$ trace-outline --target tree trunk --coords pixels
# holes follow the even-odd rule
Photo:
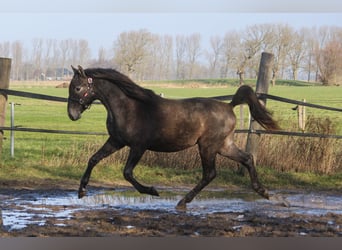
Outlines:
[[[242,86],[244,83],[244,70],[239,69],[237,72],[237,73],[239,76],[239,86]]]

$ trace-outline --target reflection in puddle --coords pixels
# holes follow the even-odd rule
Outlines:
[[[31,224],[43,226],[51,218],[56,220],[55,226],[65,226],[62,221],[72,218],[74,212],[80,210],[99,209],[106,208],[120,210],[154,210],[163,211],[169,213],[178,213],[175,206],[179,200],[183,197],[184,193],[167,191],[161,192],[161,197],[154,197],[146,195],[141,195],[135,191],[97,192],[90,193],[82,199],[78,199],[74,191],[61,191],[57,194],[44,193],[44,195],[32,192],[30,195],[19,195],[15,197],[5,196],[1,196],[2,214],[1,212],[3,228],[8,231],[19,230]],[[300,194],[296,193],[286,194],[282,194],[290,204],[290,207],[279,206],[276,202],[263,199],[253,193],[229,193],[226,191],[217,190],[204,192],[196,199],[189,204],[186,213],[193,215],[206,215],[216,213],[242,213],[248,211],[252,211],[258,214],[281,218],[288,217],[292,214],[321,215],[329,213],[342,214],[342,196],[338,196],[319,194]]]

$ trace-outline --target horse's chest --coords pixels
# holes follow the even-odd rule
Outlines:
[[[112,136],[118,137],[122,132],[120,133],[121,130],[117,120],[112,115],[108,115],[106,124],[108,133]]]
[[[116,138],[116,140],[120,140],[123,144],[129,145],[132,141],[132,139],[137,138],[137,134],[141,128],[141,127],[136,125],[136,122],[132,121],[128,121],[124,119],[119,119],[115,116],[109,115],[107,118],[107,130],[110,135]]]

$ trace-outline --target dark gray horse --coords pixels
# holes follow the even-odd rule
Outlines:
[[[267,199],[269,198],[268,192],[259,182],[253,160],[251,155],[237,148],[233,141],[234,130],[236,119],[233,110],[234,106],[244,103],[248,103],[252,117],[266,129],[278,129],[277,125],[265,108],[260,104],[252,88],[248,86],[242,86],[238,89],[231,102],[227,103],[207,98],[194,98],[177,100],[165,99],[156,94],[152,91],[139,86],[126,76],[113,69],[94,68],[85,70],[79,65],[77,69],[73,67],[74,75],[69,87],[68,114],[71,120],[76,120],[80,119],[82,112],[88,108],[94,100],[100,100],[107,110],[107,128],[109,135],[107,142],[89,159],[87,168],[81,180],[78,193],[80,198],[85,195],[88,182],[93,168],[99,161],[125,146],[130,147],[129,155],[123,172],[124,178],[134,186],[139,192],[159,196],[155,188],[142,185],[133,177],[133,170],[146,150],[165,152],[173,152],[182,150],[197,144],[202,162],[203,176],[199,183],[179,201],[177,208],[185,208],[187,203],[191,202],[196,195],[216,177],[215,162],[217,154],[227,157],[244,165],[248,170],[253,188],[258,194]]]

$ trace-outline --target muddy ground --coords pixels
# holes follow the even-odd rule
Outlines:
[[[85,207],[81,209],[72,204],[49,204],[48,209],[52,214],[69,211],[68,215],[56,217],[52,216],[46,217],[43,223],[33,223],[21,228],[12,227],[1,220],[0,236],[5,237],[30,236],[28,237],[83,236],[155,236],[159,237],[172,236],[186,236],[193,237],[214,236],[224,237],[267,236],[274,237],[283,236],[300,237],[315,236],[342,237],[342,212],[328,212],[323,214],[309,213],[300,214],[289,212],[282,214],[267,213],[268,207],[262,208],[255,206],[241,211],[202,213],[153,208],[154,209],[120,206],[107,206]],[[57,184],[48,181],[44,183],[22,183],[16,182],[8,183],[0,182],[0,196],[1,208],[4,217],[6,211],[24,209],[17,203],[8,201],[15,201],[15,196],[27,199],[39,199],[35,195],[48,197],[52,195],[61,195],[72,192],[76,193],[77,187],[72,183]],[[40,211],[47,209],[43,204],[30,205],[29,212]],[[104,187],[92,186],[93,190],[99,189],[103,190]],[[279,206],[279,204],[271,204],[271,206]],[[216,206],[213,200],[212,207]]]

